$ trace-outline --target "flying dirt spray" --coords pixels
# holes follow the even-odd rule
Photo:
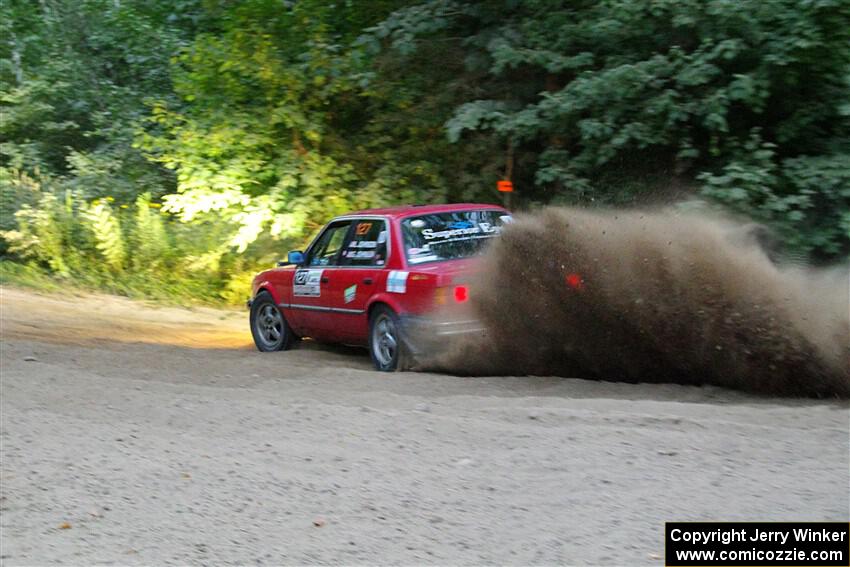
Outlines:
[[[493,242],[470,298],[486,332],[463,340],[423,362],[426,368],[464,374],[512,374],[555,375],[632,382],[667,382],[716,385],[769,394],[850,398],[850,286],[847,269],[821,270],[776,267],[757,240],[757,232],[750,226],[724,219],[671,211],[645,212],[593,212],[571,209],[549,208],[537,214],[520,216]]]

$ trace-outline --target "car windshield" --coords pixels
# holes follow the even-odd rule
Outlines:
[[[509,223],[511,219],[510,215],[504,211],[494,210],[475,210],[437,213],[404,219],[401,223],[408,263],[418,264],[471,257],[480,253],[489,239],[499,234],[503,225]]]

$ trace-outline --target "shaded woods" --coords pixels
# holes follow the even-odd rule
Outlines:
[[[850,243],[850,5],[845,0],[708,2],[696,0],[661,2],[460,1],[180,0],[9,0],[0,6],[0,229],[4,279],[23,281],[50,276],[128,294],[236,302],[245,299],[250,273],[297,247],[331,215],[357,208],[396,203],[496,200],[495,182],[511,170],[520,209],[549,204],[617,206],[696,197],[769,226],[787,256],[823,263],[846,258]]]

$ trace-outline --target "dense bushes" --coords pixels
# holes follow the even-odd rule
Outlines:
[[[182,225],[161,211],[161,207],[151,202],[149,194],[139,195],[132,205],[117,205],[112,197],[88,200],[75,191],[50,182],[19,175],[15,180],[6,179],[4,195],[18,198],[17,211],[14,215],[18,228],[0,232],[8,248],[5,252],[36,269],[41,268],[69,283],[131,295],[148,297],[238,303],[249,297],[250,275],[257,267],[220,245],[222,228],[214,225]],[[4,262],[5,277],[14,279],[21,274],[28,275]],[[9,186],[18,190],[10,196]]]
[[[850,5],[845,0],[707,1],[700,0],[564,2],[552,0],[383,0],[364,2],[225,0],[8,0],[0,10],[0,144],[0,250],[6,261],[25,262],[62,277],[119,291],[240,301],[245,279],[234,275],[270,265],[294,242],[296,246],[333,214],[361,207],[410,202],[497,200],[495,180],[511,175],[519,208],[555,202],[590,206],[640,203],[649,198],[699,195],[772,226],[794,254],[823,262],[846,258],[850,247]]]
[[[455,49],[468,65],[463,78],[471,91],[446,124],[449,137],[462,145],[485,135],[513,148],[514,174],[527,197],[542,202],[558,201],[584,205],[639,202],[647,190],[657,193],[669,188],[703,195],[774,226],[792,251],[823,261],[850,254],[850,232],[846,221],[850,206],[850,3],[843,0],[802,1],[792,0],[722,2],[701,0],[568,2],[531,0],[521,2],[432,0],[398,12],[377,27],[377,34],[401,52],[419,52],[440,39],[456,38]],[[481,159],[502,160],[501,154]]]

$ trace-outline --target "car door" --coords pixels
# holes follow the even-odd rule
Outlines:
[[[338,261],[339,267],[335,269],[330,286],[330,306],[332,310],[331,317],[334,329],[334,340],[356,344],[365,344],[368,332],[368,322],[366,307],[370,298],[377,289],[381,289],[385,278],[385,266],[388,259],[389,234],[387,221],[379,217],[359,217],[353,219],[352,226]]]
[[[334,278],[340,252],[342,251],[352,220],[342,219],[329,224],[306,252],[304,265],[297,268],[293,277],[293,281],[290,307],[296,320],[296,324],[307,335],[322,340],[330,340],[328,336],[333,324],[329,319],[331,312],[330,283]]]

